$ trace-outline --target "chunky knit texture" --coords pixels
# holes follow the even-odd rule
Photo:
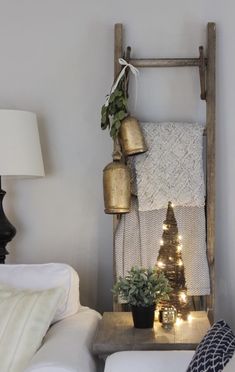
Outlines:
[[[148,211],[158,209],[165,208],[170,200],[176,206],[203,206],[205,203],[205,190],[203,170],[203,159],[202,155],[203,147],[203,133],[204,127],[196,123],[183,123],[165,122],[163,123],[141,123],[142,128],[148,149],[147,153],[139,154],[128,159],[129,165],[132,170],[133,192],[138,196],[139,208],[140,211]]]

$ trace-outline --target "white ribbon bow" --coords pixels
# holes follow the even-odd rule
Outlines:
[[[122,58],[118,58],[120,59],[118,60],[120,65],[124,66],[120,72],[113,86],[112,86],[110,94],[107,97],[105,104],[106,108],[108,106],[111,94],[115,91],[120,81],[124,75],[127,68],[129,67],[131,72],[132,72],[135,77],[136,82],[135,99],[135,105],[136,107],[137,95],[137,77],[139,73],[139,70],[131,64]]]

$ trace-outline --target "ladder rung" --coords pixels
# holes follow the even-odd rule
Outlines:
[[[199,58],[180,58],[172,59],[174,58],[168,59],[164,58],[161,58],[157,59],[130,59],[130,63],[134,65],[134,66],[138,68],[153,67],[182,67],[199,66],[200,61]],[[207,62],[206,58],[204,62]]]

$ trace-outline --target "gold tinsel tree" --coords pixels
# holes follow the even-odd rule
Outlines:
[[[187,319],[187,315],[189,314],[189,307],[185,279],[184,266],[182,258],[182,239],[178,232],[178,228],[176,219],[174,213],[173,207],[171,202],[169,202],[166,217],[166,219],[163,224],[163,231],[160,249],[156,265],[159,271],[163,272],[166,277],[169,281],[172,288],[172,291],[170,295],[170,299],[166,302],[164,302],[164,305],[172,305],[176,308],[178,315],[182,317],[183,319]]]

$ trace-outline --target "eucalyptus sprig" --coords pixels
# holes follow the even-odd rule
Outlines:
[[[101,111],[101,128],[104,130],[108,128],[110,132],[110,135],[114,140],[118,135],[122,120],[128,116],[128,111],[127,107],[128,101],[125,86],[125,75],[120,81],[115,91],[111,94],[109,98],[108,105],[103,104]]]
[[[119,295],[122,299],[128,303],[133,306],[144,306],[144,307],[152,305],[156,303],[160,300],[165,300],[169,299],[168,294],[172,291],[168,280],[163,273],[159,272],[154,268],[145,269],[145,268],[132,267],[128,274],[125,278],[120,277],[116,283],[113,288],[113,293],[117,296]]]

